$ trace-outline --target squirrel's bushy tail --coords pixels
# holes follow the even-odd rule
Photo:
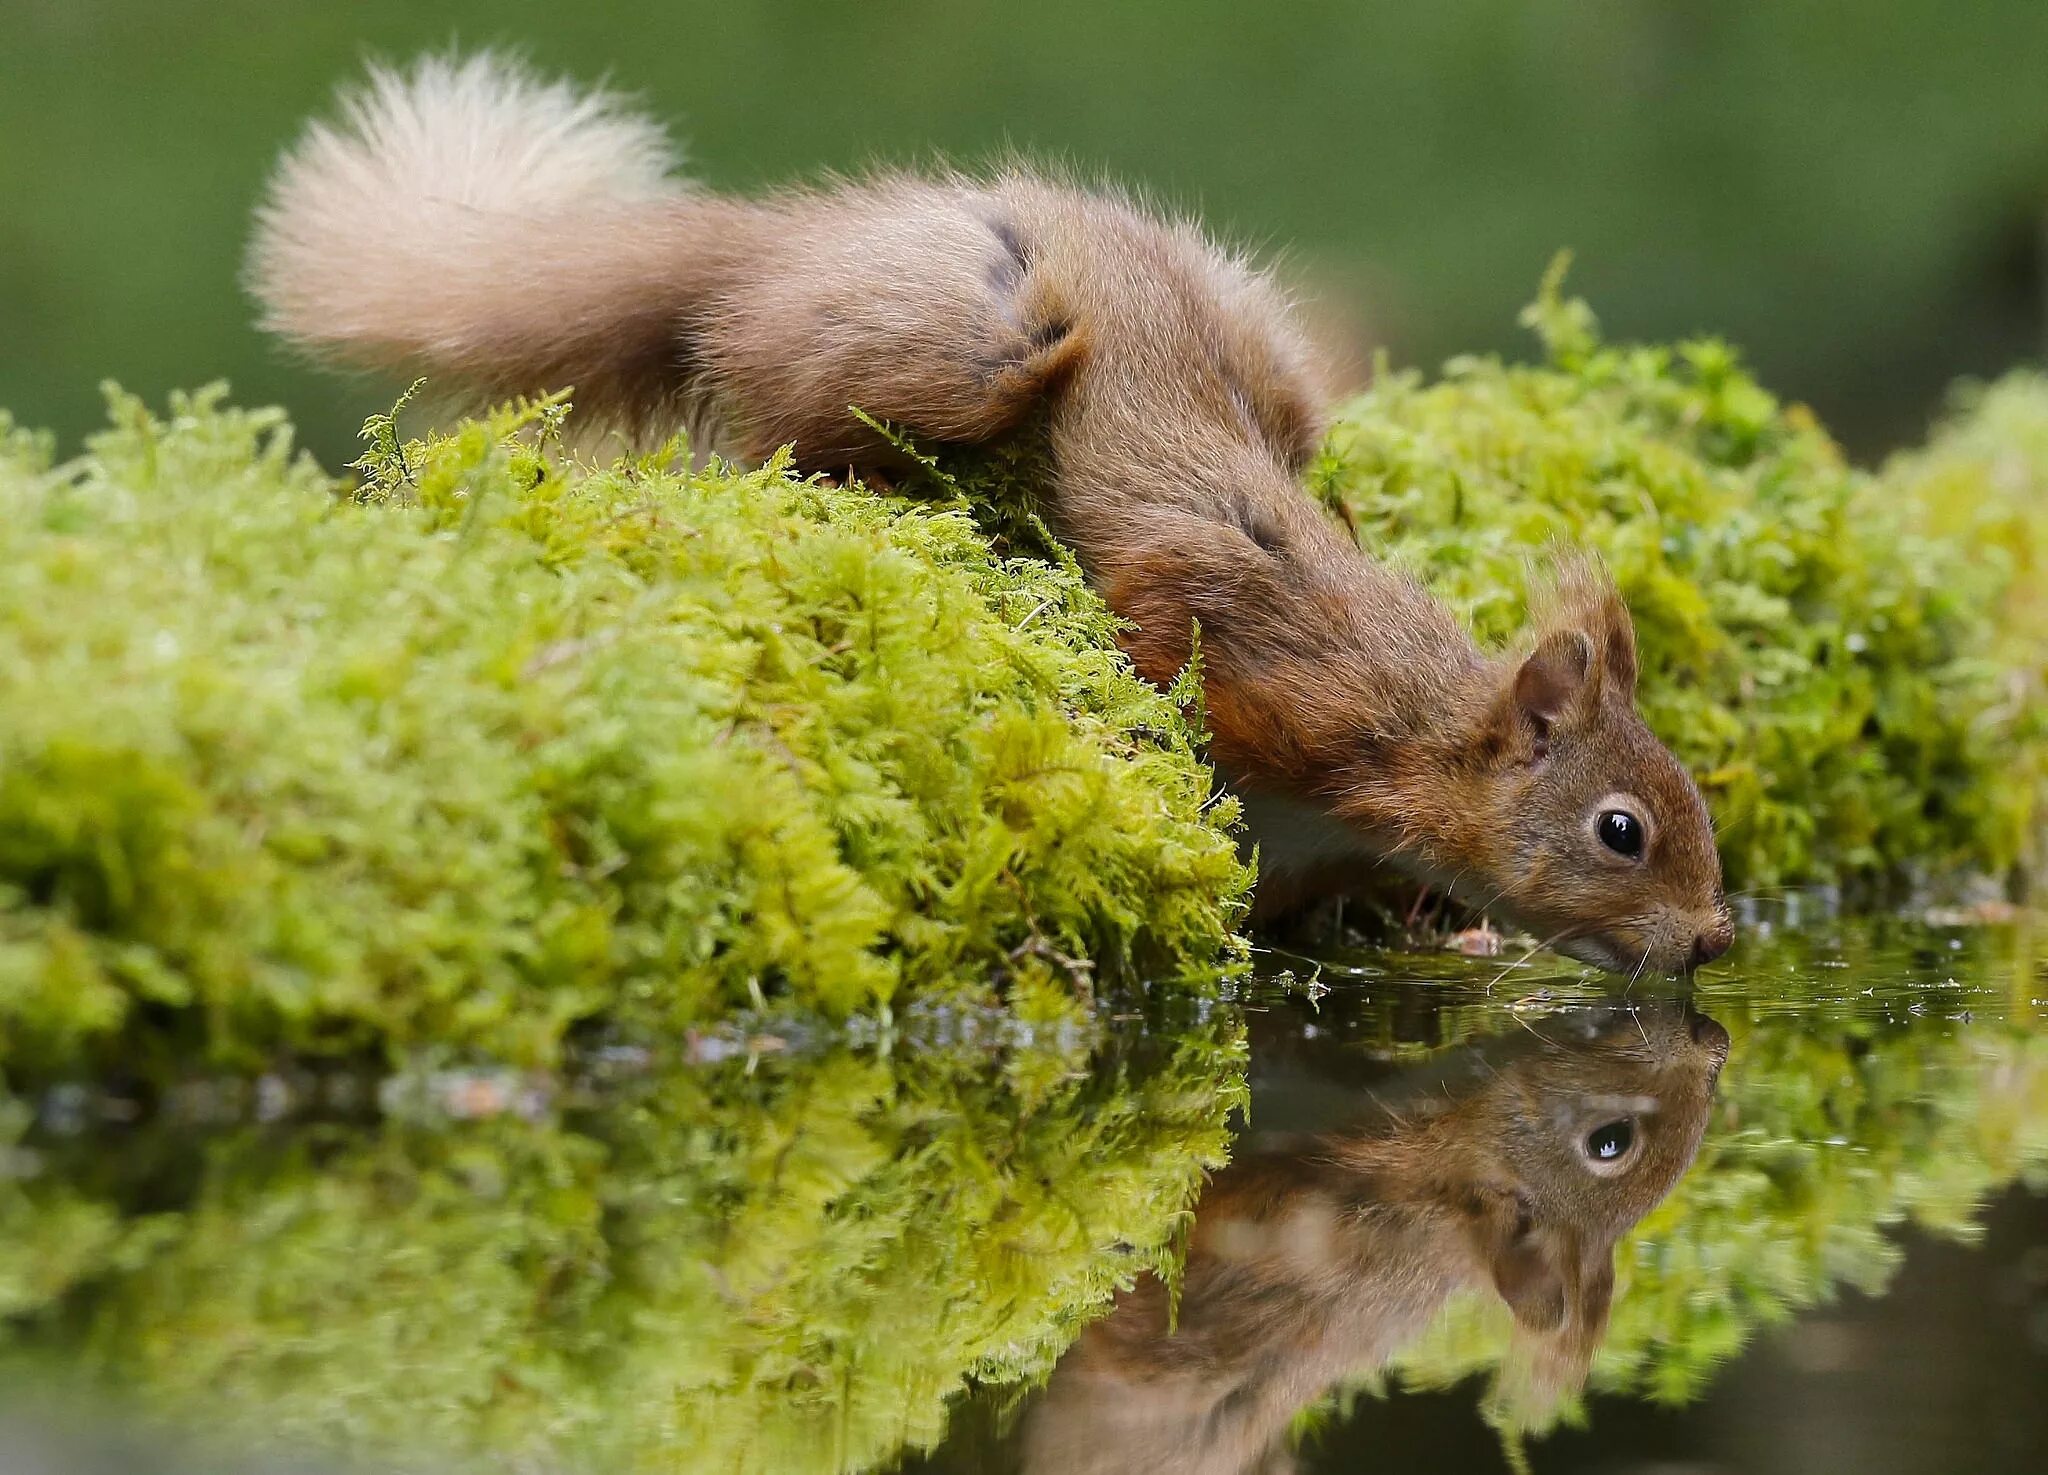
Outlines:
[[[544,79],[506,57],[426,57],[403,72],[374,68],[365,84],[343,93],[337,118],[313,124],[279,164],[258,214],[247,276],[267,329],[323,358],[364,366],[423,370],[442,387],[487,394],[575,385],[579,404],[611,418],[641,420],[684,393],[684,366],[676,363],[675,326],[701,284],[698,212],[664,131],[611,94]]]

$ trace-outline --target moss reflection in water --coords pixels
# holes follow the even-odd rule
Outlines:
[[[1004,1382],[1043,1372],[1117,1281],[1165,1262],[1202,1169],[1222,1160],[1226,1113],[1242,1092],[1242,1037],[1221,1020],[1099,1054],[1041,1046],[987,1052],[830,1050],[815,1057],[652,1072],[543,1124],[505,1117],[462,1125],[245,1131],[200,1144],[137,1141],[131,1154],[54,1152],[37,1178],[0,1184],[0,1288],[15,1370],[80,1365],[157,1413],[359,1452],[461,1451],[572,1468],[798,1471],[854,1468],[939,1436],[945,1401],[971,1372]]]
[[[1694,1168],[1620,1249],[1613,1317],[1590,1383],[1591,1390],[1683,1404],[1704,1393],[1718,1368],[1759,1331],[1850,1287],[1881,1295],[1901,1260],[1896,1235],[1906,1225],[1968,1241],[1986,1199],[2017,1182],[2048,1192],[2048,1032],[2043,1031],[2048,945],[2022,930],[1990,929],[1966,942],[1942,933],[1879,944],[1853,930],[1836,946],[1817,949],[1807,939],[1757,940],[1737,980],[1702,980],[1699,1002],[1734,1038],[1715,1113]],[[1508,1324],[1499,1307],[1464,1301],[1396,1362],[1406,1386],[1438,1387],[1498,1366]],[[1499,1011],[1472,1009],[1449,1032],[1500,1028]],[[1496,1409],[1509,1423],[1548,1423],[1552,1409]],[[1583,1406],[1563,1411],[1583,1422]]]
[[[590,1079],[564,1091],[547,1119],[250,1129],[204,1137],[165,1128],[55,1142],[17,1134],[0,1187],[1,1375],[86,1371],[160,1413],[246,1434],[379,1453],[452,1451],[563,1470],[857,1470],[941,1440],[949,1396],[979,1384],[963,1445],[936,1457],[944,1468],[978,1468],[989,1417],[1049,1372],[1114,1290],[1172,1264],[1203,1169],[1218,1167],[1247,1057],[1237,1025],[1224,1014],[1152,1024],[1101,1046],[943,1044],[936,1027],[892,1053],[842,1045]],[[1734,1038],[1694,1166],[1615,1249],[1612,1311],[1589,1377],[1592,1392],[1686,1402],[1761,1328],[1850,1286],[1881,1292],[1896,1268],[1902,1224],[1967,1238],[1986,1197],[2017,1180],[2048,1188],[2048,1058],[2041,939],[1997,930],[1752,940],[1741,970],[1701,979],[1695,1003]],[[1425,983],[1388,975],[1336,987],[1318,1001],[1261,992],[1250,1022],[1254,1133],[1329,1130],[1397,1074],[1483,1060],[1511,1077],[1538,1033],[1564,1042],[1598,996],[1560,967],[1485,991],[1499,971],[1436,959]],[[1295,1433],[1373,1389],[1494,1378],[1492,1416],[1512,1429],[1597,1413],[1512,1376],[1517,1333],[1498,1289],[1482,1283],[1394,1347],[1380,1372],[1328,1367],[1300,1386]],[[1007,1426],[1028,1438],[1036,1411]]]

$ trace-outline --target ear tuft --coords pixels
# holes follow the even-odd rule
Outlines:
[[[1561,633],[1574,632],[1587,643],[1590,655],[1588,684],[1596,697],[1614,696],[1633,703],[1637,681],[1638,661],[1633,622],[1626,605],[1604,567],[1588,554],[1566,553],[1559,556],[1546,580],[1548,591],[1537,599],[1543,611],[1538,627],[1549,632],[1538,640],[1538,652]]]
[[[1635,696],[1638,668],[1637,651],[1632,616],[1618,593],[1610,586],[1606,592],[1602,665],[1607,688],[1615,695],[1632,703]]]

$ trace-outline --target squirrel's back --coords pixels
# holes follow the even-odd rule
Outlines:
[[[1159,218],[1123,199],[1013,168],[989,176],[885,174],[747,201],[700,192],[683,179],[666,133],[614,95],[543,79],[505,57],[427,58],[404,73],[378,69],[283,157],[260,211],[248,275],[268,329],[318,356],[360,366],[413,370],[481,397],[575,385],[580,415],[656,429],[702,394],[716,394],[750,454],[792,442],[805,463],[826,467],[873,448],[848,403],[880,418],[916,418],[919,435],[975,442],[1013,425],[1086,357],[1096,366],[1092,413],[1157,423],[1154,450],[1178,461],[1216,448],[1183,445],[1187,423],[1234,423],[1289,462],[1305,459],[1321,428],[1321,387],[1283,295],[1263,276],[1186,225]]]

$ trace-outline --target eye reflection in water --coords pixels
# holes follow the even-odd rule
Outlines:
[[[1473,1290],[1505,1301],[1517,1329],[1505,1376],[1525,1405],[1552,1403],[1581,1386],[1608,1323],[1616,1242],[1667,1195],[1694,1161],[1730,1042],[1723,1027],[1683,1004],[1573,1010],[1360,1093],[1354,1121],[1319,1133],[1249,1135],[1197,1204],[1177,1305],[1158,1279],[1141,1279],[1065,1355],[1023,1429],[1024,1467],[1030,1472],[1231,1472],[1287,1469],[1286,1434],[1294,1415],[1337,1385],[1371,1374],[1424,1333],[1454,1293]]]

